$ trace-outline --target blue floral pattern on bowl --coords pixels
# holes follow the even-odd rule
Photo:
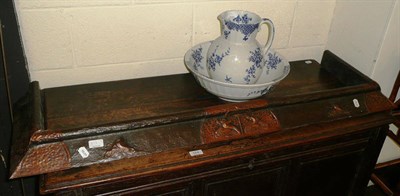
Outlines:
[[[260,96],[265,94],[270,90],[272,86],[269,86],[263,89],[250,92],[247,94],[247,97],[251,96],[258,95]]]
[[[225,81],[225,82],[230,83],[232,83],[232,77],[230,77],[227,75],[226,74]]]
[[[268,53],[268,57],[266,61],[266,71],[268,75],[270,73],[268,72],[272,69],[277,69],[277,65],[282,62],[282,59],[275,53]]]
[[[203,68],[201,64],[202,60],[204,57],[202,56],[202,52],[203,48],[201,47],[199,48],[198,48],[194,50],[192,50],[192,55],[191,55],[194,60],[193,65],[194,69],[197,70],[198,70],[198,68],[204,69]]]
[[[275,69],[277,68],[276,66],[283,60],[275,53],[268,53],[267,67],[270,68]]]

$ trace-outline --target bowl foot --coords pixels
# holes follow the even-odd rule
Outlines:
[[[242,102],[249,101],[249,99],[232,99],[220,97],[217,98],[221,98],[219,99],[229,102],[238,102],[236,103]]]

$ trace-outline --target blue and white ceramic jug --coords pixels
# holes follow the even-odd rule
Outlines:
[[[246,11],[233,10],[221,13],[218,18],[221,24],[221,35],[211,43],[207,55],[207,67],[209,75],[212,79],[229,83],[244,84],[253,84],[257,81],[261,74],[264,66],[264,59],[272,43],[275,31],[274,26],[271,20],[264,18],[262,18],[256,14]],[[267,43],[263,46],[255,39],[262,24],[267,24],[269,28]]]

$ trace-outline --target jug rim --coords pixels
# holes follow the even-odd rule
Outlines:
[[[234,23],[233,19],[239,15],[250,14],[252,19],[255,19],[255,21],[250,22],[251,24],[255,23],[259,23],[262,19],[259,15],[253,12],[245,10],[227,10],[218,15],[217,19],[221,21],[224,19],[232,20]]]

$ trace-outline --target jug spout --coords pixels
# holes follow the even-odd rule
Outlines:
[[[224,38],[231,41],[244,42],[250,40],[255,39],[256,35],[259,30],[260,22],[263,20],[259,16],[251,12],[246,11],[234,10],[229,10],[231,11],[226,11],[222,13],[218,16],[218,20],[220,21],[222,34]]]

